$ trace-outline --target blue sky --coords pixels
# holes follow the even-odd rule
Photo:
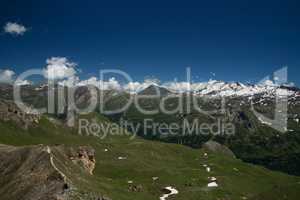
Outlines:
[[[289,66],[289,81],[300,85],[300,22],[299,1],[283,0],[263,1],[249,0],[175,1],[78,1],[71,0],[61,1],[24,1],[2,0],[0,4],[0,69],[12,69],[18,74],[30,68],[45,68],[47,59],[53,57],[66,57],[73,62],[77,63],[81,71],[80,75],[82,79],[98,74],[99,69],[110,68],[116,68],[126,71],[136,80],[140,81],[149,76],[153,76],[164,81],[176,79],[185,80],[185,67],[191,67],[194,81],[204,81],[212,78],[227,81],[255,82],[284,66]],[[8,22],[14,22],[26,27],[27,31],[22,35],[13,35],[5,32],[3,28]]]

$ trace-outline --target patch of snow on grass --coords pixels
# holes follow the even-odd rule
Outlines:
[[[171,192],[167,194],[165,194],[159,198],[161,199],[159,200],[165,200],[170,196],[175,195],[179,193],[178,190],[177,190],[174,188],[170,186],[166,187],[165,186],[165,190],[167,190]]]
[[[210,167],[206,167],[206,171],[209,172],[211,171],[211,168]]]
[[[218,184],[215,182],[211,182],[210,184],[209,182],[207,186],[210,187],[218,187]]]

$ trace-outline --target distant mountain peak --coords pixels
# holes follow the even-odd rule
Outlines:
[[[149,86],[139,92],[138,94],[145,95],[152,95],[165,96],[172,93],[171,91],[164,87],[157,85],[159,84],[151,83]]]

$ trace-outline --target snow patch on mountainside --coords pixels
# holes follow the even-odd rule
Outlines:
[[[252,96],[258,94],[264,94],[267,96],[273,95],[286,96],[290,96],[296,94],[296,92],[285,88],[280,88],[280,86],[275,84],[271,81],[267,80],[262,83],[255,85],[245,84],[237,82],[229,83],[221,81],[211,80],[207,82],[197,83],[189,83],[185,82],[177,83],[169,83],[164,86],[171,91],[178,93],[190,92],[195,95],[199,95],[220,96]]]

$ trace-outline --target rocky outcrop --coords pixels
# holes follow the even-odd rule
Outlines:
[[[65,182],[63,177],[51,166],[49,154],[40,147],[13,147],[4,145],[0,145],[0,177],[1,175],[0,184],[0,191],[1,199],[24,199],[28,200],[41,199],[48,199],[59,200],[63,199],[70,186]]]
[[[9,146],[0,144],[0,192],[1,200],[17,200],[21,199],[32,200],[71,200],[75,199],[96,200],[107,200],[110,198],[104,197],[96,192],[83,190],[79,187],[77,185],[86,184],[85,175],[83,177],[79,166],[71,161],[68,156],[68,147],[60,146],[56,146],[52,147],[43,145],[20,147]],[[93,160],[94,165],[95,162],[92,151],[83,147],[80,147],[77,155],[82,155],[79,160],[83,161],[88,156],[89,160]],[[92,172],[93,166],[87,165]]]
[[[81,146],[75,151],[74,149],[71,153],[70,159],[75,163],[79,165],[87,172],[91,175],[92,175],[96,164],[95,155],[95,150],[90,147],[85,146]]]
[[[233,152],[227,147],[223,145],[220,144],[220,143],[213,141],[209,141],[204,144],[203,144],[202,148],[206,149],[204,150],[213,151],[211,152],[222,154],[230,157],[235,158],[235,156]]]
[[[28,127],[38,124],[41,117],[41,115],[37,113],[34,113],[33,110],[28,109],[26,110],[22,110],[15,105],[12,101],[2,100],[0,100],[0,120],[5,121],[11,121],[15,123],[20,127],[26,129],[28,129]]]

